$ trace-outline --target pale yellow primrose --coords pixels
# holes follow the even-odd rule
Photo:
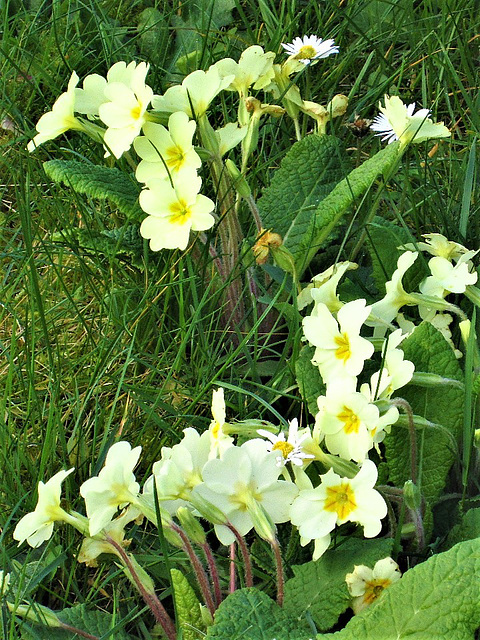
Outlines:
[[[242,98],[248,96],[248,89],[253,85],[254,90],[264,89],[270,83],[274,76],[273,63],[275,56],[275,52],[265,52],[261,46],[253,45],[244,50],[241,55],[238,63],[230,58],[225,58],[212,65],[218,72],[221,77],[234,76],[230,83],[225,89],[238,92]]]
[[[352,597],[351,607],[356,615],[377,600],[382,594],[384,590],[401,578],[401,573],[397,564],[392,558],[388,557],[381,560],[377,561],[372,569],[364,565],[355,565],[353,572],[347,574],[345,578],[349,592]]]
[[[37,547],[50,538],[53,532],[53,526],[55,521],[63,521],[71,524],[75,518],[69,514],[60,506],[61,494],[61,485],[65,478],[73,472],[74,468],[67,470],[63,470],[57,473],[44,484],[41,480],[38,485],[38,501],[34,511],[23,516],[17,524],[13,534],[13,538],[21,543],[26,540],[29,545],[33,547]]]
[[[364,537],[371,538],[379,534],[381,530],[381,520],[387,515],[387,506],[383,498],[374,488],[377,478],[377,469],[374,463],[367,458],[356,476],[352,479],[339,477],[331,468],[326,474],[320,476],[321,482],[319,486],[313,489],[302,490],[294,501],[291,508],[291,521],[298,528],[302,546],[306,545],[309,541],[314,540],[314,547],[313,560],[318,559],[328,548],[331,538],[330,534],[336,525],[340,525],[346,522],[357,522],[364,527]]]
[[[134,149],[142,159],[136,170],[136,180],[147,184],[163,179],[170,179],[175,180],[177,175],[181,172],[189,169],[197,170],[201,165],[201,159],[195,151],[192,141],[196,128],[196,123],[183,112],[176,112],[171,115],[168,122],[168,129],[162,125],[147,121],[143,126],[143,131],[145,135],[136,137],[134,141]]]
[[[377,136],[381,136],[382,141],[388,141],[389,144],[397,140],[403,145],[410,143],[419,143],[428,139],[450,137],[451,133],[443,123],[434,123],[430,118],[430,109],[421,109],[414,114],[415,103],[406,106],[398,96],[384,96],[384,107],[379,105],[381,114],[375,117],[370,128],[375,131]]]
[[[226,410],[224,398],[224,391],[222,387],[214,391],[213,389],[211,410],[213,418],[209,426],[210,442],[210,448],[209,459],[218,457],[222,457],[225,451],[234,444],[233,438],[224,432],[224,428],[226,424]]]
[[[132,449],[130,444],[125,441],[120,441],[111,446],[106,457],[105,464],[97,476],[90,478],[81,485],[80,492],[85,501],[87,515],[89,520],[89,526],[90,536],[94,536],[107,526],[119,508],[123,508],[131,503],[135,503],[140,489],[139,485],[136,481],[133,470],[138,461],[142,448],[139,446]]]
[[[75,106],[75,88],[78,83],[79,79],[78,75],[73,71],[69,81],[67,91],[61,94],[54,104],[51,111],[41,116],[36,126],[38,133],[28,144],[27,148],[29,152],[34,151],[36,147],[48,140],[52,140],[68,130],[72,129],[83,130],[84,128],[81,122],[74,116]]]
[[[141,208],[150,215],[141,223],[140,230],[142,237],[150,240],[150,247],[154,252],[164,248],[171,249],[177,248],[184,250],[188,243],[191,230],[198,231],[206,230],[212,227],[215,221],[211,213],[215,207],[214,202],[207,197],[199,193],[201,186],[201,178],[193,171],[183,171],[172,188],[169,182],[160,180],[149,184],[149,188],[140,193],[139,200]]]

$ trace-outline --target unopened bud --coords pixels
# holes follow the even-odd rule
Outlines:
[[[128,556],[132,569],[132,570],[124,564],[123,566],[123,570],[126,576],[127,576],[134,586],[138,587],[137,583],[140,582],[142,586],[147,593],[151,595],[155,595],[155,588],[154,583],[152,579],[147,573],[138,563],[132,555],[128,554]],[[134,579],[133,573],[136,575]]]
[[[255,530],[261,538],[271,543],[276,542],[276,528],[268,513],[263,508],[256,500],[252,500],[250,504],[247,507],[248,512],[251,517]]]
[[[404,483],[403,494],[405,499],[405,503],[408,508],[414,510],[420,509],[421,501],[421,494],[419,488],[414,484],[412,480],[409,480]]]
[[[228,172],[232,178],[236,190],[243,198],[247,199],[251,197],[251,191],[249,186],[244,177],[233,161],[230,159],[228,159],[224,162]]]
[[[286,272],[295,275],[296,271],[294,258],[290,251],[284,246],[272,246],[271,248],[274,259],[277,265]]]
[[[185,507],[179,507],[176,514],[179,521],[189,539],[199,545],[204,545],[206,541],[206,536],[202,527],[195,517],[194,517],[189,509]]]
[[[326,109],[329,114],[331,118],[338,117],[344,115],[347,109],[348,105],[348,99],[345,95],[337,94],[332,99],[327,105]]]
[[[7,601],[7,606],[10,612],[19,617],[29,620],[38,624],[45,625],[51,628],[59,628],[63,626],[63,624],[51,609],[36,603],[32,605],[15,605]]]

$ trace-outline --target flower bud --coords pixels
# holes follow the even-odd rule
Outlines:
[[[348,98],[344,95],[338,94],[333,97],[331,101],[327,104],[326,109],[329,114],[331,118],[338,117],[344,115],[347,109],[348,105]]]
[[[409,480],[404,483],[403,492],[406,506],[410,509],[415,510],[419,509],[421,502],[421,494],[419,488],[414,484],[412,480]]]
[[[63,626],[63,624],[51,609],[37,603],[33,605],[28,604],[20,605],[15,605],[7,601],[7,606],[10,612],[15,615],[31,621],[38,624],[45,625],[51,628],[59,628]]]
[[[241,196],[246,199],[251,198],[251,191],[249,186],[244,177],[235,164],[231,159],[226,159],[225,164],[227,170],[233,180],[235,188],[240,195]]]
[[[192,514],[190,510],[185,507],[179,507],[176,514],[179,521],[188,537],[194,542],[199,545],[204,545],[206,541],[206,535],[201,525]]]

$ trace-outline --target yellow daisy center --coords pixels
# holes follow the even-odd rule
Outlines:
[[[290,453],[294,450],[294,446],[288,442],[280,441],[278,442],[277,442],[273,445],[272,450],[277,450],[281,452],[284,459],[287,459]]]
[[[185,162],[185,154],[180,147],[175,145],[171,147],[166,150],[166,163],[169,169],[176,171],[179,171]]]
[[[192,214],[191,208],[187,204],[183,199],[181,199],[171,204],[169,208],[172,214],[170,217],[170,223],[182,225],[189,220]]]
[[[346,519],[356,508],[355,494],[348,482],[346,482],[339,485],[327,487],[327,496],[325,501],[324,510],[332,512],[336,512],[339,519],[342,520]]]
[[[381,578],[365,582],[365,593],[363,597],[364,602],[369,605],[373,602],[380,596],[384,589],[388,587],[392,582],[388,579],[379,579]]]
[[[335,352],[335,356],[339,359],[344,361],[344,365],[352,355],[351,353],[349,339],[347,333],[343,333],[334,338],[334,343],[338,345],[338,347]]]
[[[356,414],[348,407],[344,406],[342,411],[336,416],[340,421],[344,423],[343,429],[346,434],[358,433],[360,426],[360,420]]]
[[[305,45],[300,48],[300,49],[296,56],[299,59],[312,59],[317,53],[316,49],[313,46],[309,45]]]

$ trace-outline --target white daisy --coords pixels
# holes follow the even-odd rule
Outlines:
[[[314,458],[314,456],[303,451],[301,446],[304,441],[311,437],[308,429],[304,430],[302,434],[298,434],[298,421],[296,418],[289,422],[289,427],[288,436],[286,437],[284,432],[275,435],[266,430],[261,429],[257,430],[258,434],[268,439],[271,444],[267,446],[269,451],[274,451],[278,454],[276,459],[277,467],[285,466],[288,461],[298,466],[302,466],[304,460],[310,458]]]
[[[291,57],[293,56],[305,64],[310,64],[312,60],[322,59],[339,52],[339,47],[334,45],[334,39],[323,40],[315,35],[310,36],[304,36],[303,39],[298,37],[294,38],[293,42],[287,44],[281,42],[281,45]]]

